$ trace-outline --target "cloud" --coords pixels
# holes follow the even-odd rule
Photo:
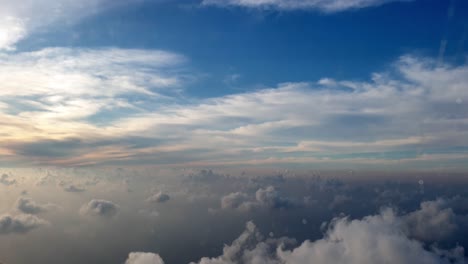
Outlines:
[[[83,187],[76,186],[72,184],[70,185],[68,185],[63,187],[64,191],[69,192],[83,192],[87,189],[81,188]]]
[[[312,164],[323,167],[343,168],[352,165],[372,167],[390,165],[425,169],[436,166],[467,167],[462,162],[467,156],[465,135],[468,128],[468,94],[462,89],[468,81],[468,67],[464,65],[439,64],[434,59],[405,55],[398,59],[388,71],[374,73],[368,81],[332,80],[317,82],[282,83],[274,87],[248,92],[204,99],[181,100],[168,89],[154,87],[152,78],[184,79],[177,72],[183,64],[176,54],[112,49],[88,50],[47,49],[42,51],[7,56],[0,68],[0,74],[7,84],[0,92],[8,110],[0,110],[0,118],[3,129],[0,139],[9,143],[0,147],[0,153],[18,161],[54,165],[122,164],[127,163],[207,167],[222,165]],[[169,81],[169,88],[179,87]],[[43,75],[37,68],[45,70]]]
[[[170,200],[170,196],[167,194],[160,192],[158,192],[147,199],[147,201],[151,202],[162,203],[166,202],[166,201]]]
[[[221,208],[224,209],[233,209],[244,208],[248,199],[248,198],[247,194],[239,192],[234,192],[236,193],[231,193],[221,198]]]
[[[13,179],[9,174],[3,173],[0,177],[0,183],[4,185],[8,186],[16,184],[16,179]]]
[[[246,211],[251,210],[256,208],[279,209],[288,209],[296,205],[290,200],[286,198],[281,196],[277,190],[272,186],[268,186],[264,188],[259,188],[255,193],[255,199],[250,198],[247,194],[241,192],[237,192],[231,193],[221,198],[221,209],[237,209],[242,211]]]
[[[0,50],[14,50],[17,43],[26,38],[31,34],[53,28],[57,25],[65,26],[73,24],[85,17],[95,14],[118,5],[125,4],[125,1],[119,0],[115,1],[103,0],[83,0],[79,2],[71,0],[25,0],[20,3],[14,1],[2,0],[0,12]]]
[[[47,210],[46,206],[41,205],[30,199],[31,198],[20,197],[16,202],[16,206],[15,204],[16,209],[23,213],[30,214],[37,214],[43,212]]]
[[[285,10],[319,10],[327,13],[331,13],[355,9],[359,9],[368,7],[377,6],[387,3],[393,2],[397,2],[400,0],[324,0],[253,0],[203,0],[203,5],[230,6],[238,6],[250,8],[272,9]]]
[[[197,262],[191,262],[191,264],[223,264],[246,263],[267,263],[271,264],[278,263],[272,256],[271,252],[280,244],[285,244],[289,245],[295,243],[294,240],[285,238],[277,239],[264,239],[254,223],[250,221],[251,222],[247,222],[245,231],[236,239],[232,243],[231,245],[225,245],[223,249],[223,254],[220,256],[211,258],[207,257],[203,257]]]
[[[92,199],[91,201],[86,204],[83,205],[80,210],[80,214],[85,215],[96,216],[107,217],[109,218],[114,216],[118,213],[119,207],[118,205],[110,201],[98,199]]]
[[[44,220],[33,215],[25,214],[21,214],[14,216],[6,215],[0,216],[0,234],[24,233],[26,233],[34,229],[44,225],[48,225],[48,222]]]
[[[388,209],[378,215],[365,217],[361,220],[354,220],[350,221],[345,218],[338,218],[333,221],[331,226],[324,238],[313,242],[307,241],[295,249],[287,251],[279,250],[278,254],[283,263],[299,264],[306,263],[346,263],[350,264],[357,263],[363,264],[370,263],[452,263],[464,263],[463,254],[463,250],[459,248],[455,249],[458,253],[456,261],[452,262],[447,259],[443,259],[436,251],[427,251],[420,242],[408,238],[401,227],[401,219],[396,216],[392,210]]]
[[[442,241],[452,235],[457,230],[456,216],[452,209],[448,207],[449,203],[443,199],[438,199],[434,201],[428,201],[422,202],[419,210],[412,212],[405,216],[404,221],[410,233],[411,237],[418,239],[418,240],[431,242]]]
[[[164,262],[158,254],[145,252],[131,252],[128,257],[125,263],[126,264],[164,264]]]

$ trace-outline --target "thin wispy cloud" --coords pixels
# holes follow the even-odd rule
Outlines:
[[[271,9],[286,10],[317,10],[329,13],[339,12],[348,10],[359,9],[368,7],[377,6],[392,2],[398,2],[403,0],[326,0],[203,0],[203,5],[228,6],[237,6],[249,8]]]

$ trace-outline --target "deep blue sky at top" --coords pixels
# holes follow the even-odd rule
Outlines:
[[[218,96],[266,86],[273,86],[283,82],[316,81],[324,77],[352,80],[366,80],[372,72],[382,70],[400,55],[408,53],[419,53],[437,58],[442,39],[447,39],[446,59],[463,62],[467,53],[468,13],[468,0],[443,1],[429,0],[428,1],[396,2],[380,6],[328,14],[317,11],[267,11],[238,8],[200,7],[196,2],[186,1],[146,2],[108,10],[99,16],[92,16],[68,27],[61,27],[43,34],[41,40],[24,42],[18,46],[19,50],[33,50],[49,46],[95,47],[108,46],[127,48],[162,49],[184,54],[190,61],[190,67],[200,74],[200,79],[187,87],[186,92],[192,96],[205,97]],[[226,81],[229,76],[239,75],[234,80]],[[453,7],[453,15],[449,16],[451,3]]]

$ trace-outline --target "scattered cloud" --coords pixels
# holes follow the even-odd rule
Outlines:
[[[110,201],[98,199],[92,199],[91,201],[86,204],[83,205],[80,210],[80,214],[85,215],[93,216],[108,217],[108,218],[112,217],[116,215],[119,209],[118,205]]]
[[[16,184],[16,179],[13,179],[11,175],[4,173],[0,176],[0,183],[4,185],[8,186]]]
[[[26,233],[34,229],[48,224],[48,222],[36,216],[27,214],[14,215],[16,216],[6,215],[0,216],[0,234],[6,235],[4,234],[22,233]]]
[[[29,198],[24,197],[20,197],[16,202],[15,206],[17,210],[23,213],[28,214],[37,214],[43,212],[47,210],[46,206],[37,203],[31,199]]]
[[[160,192],[157,193],[149,197],[147,200],[149,202],[163,203],[169,200],[170,200],[170,196],[167,194]]]

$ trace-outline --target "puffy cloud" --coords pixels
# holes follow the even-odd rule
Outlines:
[[[267,186],[269,187],[257,189],[255,196],[257,201],[260,205],[265,206],[271,208],[287,208],[293,206],[293,203],[289,200],[283,197],[281,197],[277,190],[272,186]]]
[[[108,217],[112,217],[116,215],[119,209],[118,205],[110,201],[98,199],[92,199],[91,201],[81,207],[80,212],[83,215],[97,216]]]
[[[428,201],[422,202],[419,210],[410,213],[404,217],[404,221],[411,236],[422,241],[435,242],[444,240],[454,233],[457,228],[456,220],[456,216],[452,209],[453,208],[448,208],[448,202],[442,198],[434,201]]]
[[[247,194],[239,192],[234,192],[236,193],[231,193],[221,198],[221,208],[224,209],[236,209],[245,206],[246,201],[247,203],[248,198]]]
[[[463,247],[457,247],[451,250],[444,250],[434,246],[430,250],[420,241],[413,239],[414,232],[418,232],[418,228],[411,230],[414,226],[407,224],[408,219],[412,219],[414,214],[434,210],[427,208],[435,206],[438,201],[423,203],[421,210],[403,216],[398,216],[393,209],[383,209],[380,214],[367,216],[362,219],[351,220],[346,217],[339,217],[332,220],[323,238],[315,241],[306,241],[296,247],[292,247],[294,241],[283,238],[279,239],[265,239],[258,231],[252,222],[248,222],[245,231],[230,245],[225,245],[222,256],[211,258],[205,257],[196,263],[203,264],[265,263],[272,264],[343,263],[351,264],[382,263],[432,263],[436,264],[447,263],[465,263]],[[436,224],[429,223],[434,229],[437,224],[452,220],[437,216]]]
[[[7,186],[16,184],[17,181],[11,177],[11,175],[4,173],[0,176],[0,183]]]
[[[306,263],[358,263],[362,264],[373,263],[451,263],[449,260],[441,258],[436,252],[426,250],[420,242],[408,238],[403,229],[401,219],[397,217],[391,209],[387,209],[378,215],[365,217],[363,220],[354,220],[350,221],[345,218],[339,218],[334,220],[330,228],[327,232],[324,238],[313,242],[307,241],[295,249],[288,251],[279,250],[278,253],[280,259],[285,263],[297,264]],[[463,256],[458,255],[457,263],[464,263]]]
[[[162,193],[161,191],[153,195],[146,199],[150,202],[163,203],[167,201],[170,200],[170,196],[168,194]]]
[[[391,2],[402,1],[400,0],[329,0],[256,0],[203,0],[203,5],[232,6],[239,6],[251,8],[277,9],[282,10],[296,10],[301,9],[314,10],[318,10],[326,12],[336,12],[354,9],[358,9],[367,7],[376,6]]]
[[[190,264],[224,264],[247,263],[270,263],[268,264],[279,263],[272,254],[277,246],[281,244],[283,245],[287,244],[288,245],[295,243],[295,241],[287,238],[275,239],[267,239],[265,240],[253,222],[247,222],[245,231],[237,238],[233,241],[231,245],[225,245],[223,249],[223,254],[220,256],[212,258],[204,257],[198,262],[193,262]]]
[[[145,252],[131,252],[128,257],[125,263],[126,264],[164,264],[164,262],[158,254]]]
[[[27,214],[21,214],[13,216],[7,215],[0,216],[0,234],[22,233],[26,233],[38,227],[49,224],[48,222],[36,216]]]
[[[41,205],[30,199],[31,198],[20,197],[16,202],[16,206],[15,204],[16,209],[24,213],[29,214],[37,214],[39,213],[47,210],[46,206]]]
[[[291,200],[281,196],[276,189],[272,186],[268,186],[264,188],[259,188],[255,193],[255,199],[250,198],[247,194],[241,192],[237,192],[231,193],[221,198],[221,209],[236,209],[244,211],[250,210],[256,208],[263,208],[274,209],[289,208],[295,205]]]

